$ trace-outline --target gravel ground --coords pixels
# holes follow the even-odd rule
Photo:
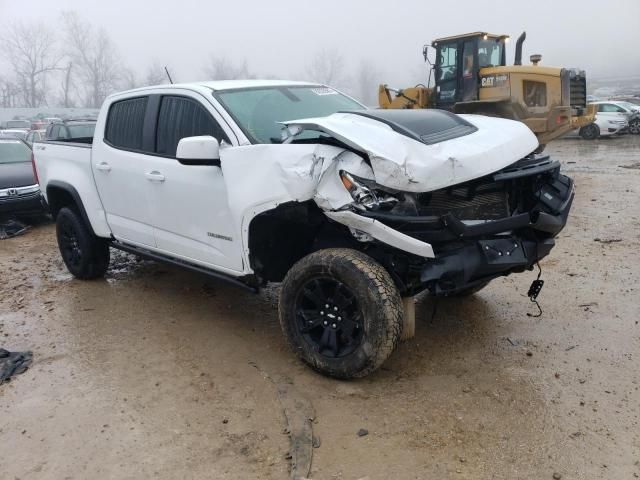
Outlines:
[[[631,479],[640,477],[640,324],[640,257],[640,137],[629,136],[588,142],[573,138],[555,142],[547,149],[576,180],[577,195],[568,225],[550,256],[542,264],[545,286],[539,299],[545,315],[532,319],[525,314],[536,311],[525,295],[536,271],[498,280],[468,299],[418,299],[416,338],[403,343],[380,371],[360,381],[342,382],[321,377],[300,364],[286,348],[277,320],[277,286],[255,296],[197,275],[116,253],[106,280],[83,282],[72,279],[59,259],[52,224],[41,225],[16,238],[0,241],[0,346],[12,350],[34,350],[34,363],[28,371],[0,387],[0,477],[8,479],[197,478],[287,478],[289,466],[282,393],[309,400],[315,412],[313,429],[316,440],[310,477],[314,479]]]

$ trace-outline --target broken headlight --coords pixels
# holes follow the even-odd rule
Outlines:
[[[342,183],[350,194],[354,201],[357,208],[363,208],[369,210],[374,210],[391,208],[400,200],[394,194],[387,191],[373,181],[360,178],[353,175],[343,170],[339,172]]]

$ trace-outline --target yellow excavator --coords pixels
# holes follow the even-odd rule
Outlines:
[[[516,42],[514,65],[506,65],[506,44],[510,38],[505,35],[495,35],[483,32],[476,32],[467,34],[441,38],[433,41],[431,45],[435,52],[435,63],[429,62],[427,45],[423,47],[424,60],[431,64],[427,86],[421,84],[414,87],[398,90],[385,85],[379,85],[379,107],[385,109],[402,109],[435,108],[444,109],[457,113],[470,113],[494,116],[522,121],[538,136],[541,151],[548,142],[572,130],[593,123],[595,116],[595,105],[587,105],[586,78],[584,70],[539,66],[542,56],[538,54],[530,56],[531,65],[522,65],[522,46],[527,34],[523,32]],[[435,78],[434,87],[430,87],[432,72]]]

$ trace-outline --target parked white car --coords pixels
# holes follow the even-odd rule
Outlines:
[[[109,96],[100,111],[93,137],[82,142],[51,140],[34,144],[36,172],[57,225],[57,238],[62,258],[70,272],[80,279],[100,278],[108,269],[111,247],[188,268],[255,291],[268,282],[282,282],[279,310],[283,333],[295,353],[318,372],[341,378],[362,377],[379,367],[395,348],[405,327],[404,305],[412,305],[411,297],[425,290],[444,296],[472,294],[496,278],[530,269],[550,251],[566,222],[574,194],[572,179],[560,174],[560,164],[546,156],[531,155],[539,145],[533,133],[521,122],[476,115],[457,115],[439,110],[370,110],[344,94],[323,85],[294,82],[252,80],[147,87]]]
[[[0,130],[0,138],[6,139],[11,138],[23,140],[26,140],[28,134],[28,130],[21,129],[17,129],[8,129]]]
[[[582,138],[592,140],[604,136],[609,136],[621,133],[625,133],[627,129],[632,133],[640,133],[640,119],[637,112],[623,102],[611,101],[601,101],[593,103],[597,106],[596,118],[593,123],[585,126],[580,129],[579,133]],[[633,131],[631,131],[631,124],[633,124]]]

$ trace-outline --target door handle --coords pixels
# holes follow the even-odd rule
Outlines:
[[[150,172],[145,173],[145,177],[150,181],[160,182],[164,182],[166,177],[159,172],[157,171],[152,171]]]
[[[97,163],[96,168],[97,170],[102,171],[108,172],[111,170],[111,166],[107,163],[106,162],[102,162],[98,164]]]

